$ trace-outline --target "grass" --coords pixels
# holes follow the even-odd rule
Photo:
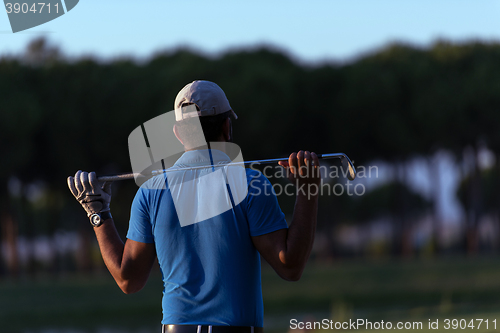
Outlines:
[[[446,259],[419,261],[345,262],[330,266],[310,265],[299,282],[288,284],[283,283],[273,276],[272,272],[266,271],[263,275],[264,284],[263,289],[267,315],[281,317],[281,322],[274,322],[271,328],[284,333],[289,326],[289,319],[294,318],[301,320],[320,320],[325,318],[340,321],[360,318],[378,321],[421,320],[428,325],[428,319],[463,318],[480,315],[491,320],[498,318],[500,327],[500,315],[500,258],[477,258],[467,259],[451,258]]]
[[[466,259],[453,258],[446,259],[419,261],[383,261],[375,262],[353,261],[339,262],[332,265],[310,264],[299,282],[283,282],[267,265],[263,267],[263,288],[267,332],[287,332],[291,318],[301,320],[321,320],[325,318],[337,321],[362,318],[374,321],[422,321],[425,329],[429,319],[442,321],[446,318],[482,318],[491,320],[498,318],[500,327],[500,258],[478,258]],[[10,333],[32,332],[36,333],[53,332],[158,332],[161,318],[161,277],[154,273],[145,288],[137,294],[125,295],[119,290],[108,273],[84,277],[71,277],[56,279],[41,278],[34,281],[0,281],[0,331]]]
[[[53,280],[43,279],[32,282],[4,283],[0,285],[0,331],[13,333],[30,331],[43,332],[40,328],[60,329],[64,328],[79,329],[85,332],[93,332],[102,327],[110,327],[128,332],[145,328],[156,327],[156,332],[161,318],[161,292],[162,288],[160,277],[154,276],[142,292],[130,295],[123,294],[109,275],[99,274],[94,276],[66,278],[61,280]]]

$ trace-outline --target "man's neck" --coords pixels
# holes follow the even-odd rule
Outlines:
[[[223,144],[228,142],[224,140],[220,140],[222,141],[216,141],[213,143],[220,143],[215,146],[218,148],[212,147],[211,147],[209,142],[205,145],[191,148],[186,148],[185,146],[185,152],[190,151],[200,150],[213,149],[214,149],[220,150],[224,152],[226,151],[222,148],[226,145]]]
[[[208,143],[207,145],[205,145],[197,147],[187,149],[185,146],[185,152],[191,151],[202,150],[210,149],[210,147]]]

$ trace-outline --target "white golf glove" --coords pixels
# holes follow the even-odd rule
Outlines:
[[[101,185],[97,180],[95,172],[87,173],[79,170],[75,175],[75,177],[68,177],[67,181],[70,190],[77,200],[83,207],[89,217],[93,214],[110,211],[111,189],[112,182],[106,182]]]

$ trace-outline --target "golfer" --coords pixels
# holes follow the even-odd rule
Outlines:
[[[221,186],[218,180],[210,176],[215,174],[213,166],[231,162],[225,151],[213,148],[232,141],[232,118],[237,118],[222,89],[211,81],[193,81],[180,91],[175,100],[176,123],[174,127],[174,134],[184,146],[185,152],[173,166],[183,170],[155,176],[140,187],[133,202],[126,243],[121,240],[116,230],[110,211],[111,192],[110,183],[100,185],[95,174],[79,171],[67,180],[70,190],[86,211],[94,228],[104,262],[120,288],[126,294],[138,292],[146,283],[156,257],[162,271],[164,287],[162,304],[163,308],[162,332],[187,333],[257,333],[263,330],[263,309],[260,255],[270,264],[279,276],[288,281],[298,281],[312,249],[316,225],[318,196],[298,190],[292,220],[288,226],[268,179],[256,170],[243,168],[244,185],[244,197],[236,198],[238,189],[228,186]],[[310,184],[317,186],[320,182],[318,158],[315,153],[300,151],[290,155],[288,161],[278,163],[287,169],[288,179],[298,186],[307,189]],[[197,146],[192,140],[193,119],[199,119],[208,146]],[[231,203],[230,208],[214,216],[214,204],[206,204],[218,198],[227,198]]]

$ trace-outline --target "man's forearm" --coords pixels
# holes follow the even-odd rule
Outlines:
[[[122,291],[126,293],[133,293],[142,289],[146,283],[156,256],[155,246],[151,243],[146,243],[136,242],[129,239],[124,243],[116,230],[113,219],[107,219],[101,226],[94,228],[103,259],[109,271]]]
[[[292,221],[288,230],[286,244],[286,251],[280,253],[280,259],[286,266],[295,271],[300,275],[309,257],[312,247],[314,239],[317,220],[318,200],[318,196],[309,196],[299,193],[296,199]]]
[[[122,272],[122,261],[124,249],[124,244],[119,235],[114,224],[113,219],[107,219],[101,226],[94,228],[94,229],[102,256],[105,264],[108,269],[119,286],[123,283]]]
[[[252,237],[252,241],[260,253],[283,279],[293,281],[299,280],[309,257],[313,244],[316,226],[318,206],[318,190],[314,196],[310,192],[311,187],[320,186],[321,180],[318,157],[315,153],[311,153],[307,151],[300,151],[297,153],[292,153],[287,161],[280,161],[279,165],[287,168],[287,176],[289,180],[297,185],[297,194],[292,221],[288,229],[282,229],[262,235]],[[306,193],[301,189],[305,187],[308,191]]]

